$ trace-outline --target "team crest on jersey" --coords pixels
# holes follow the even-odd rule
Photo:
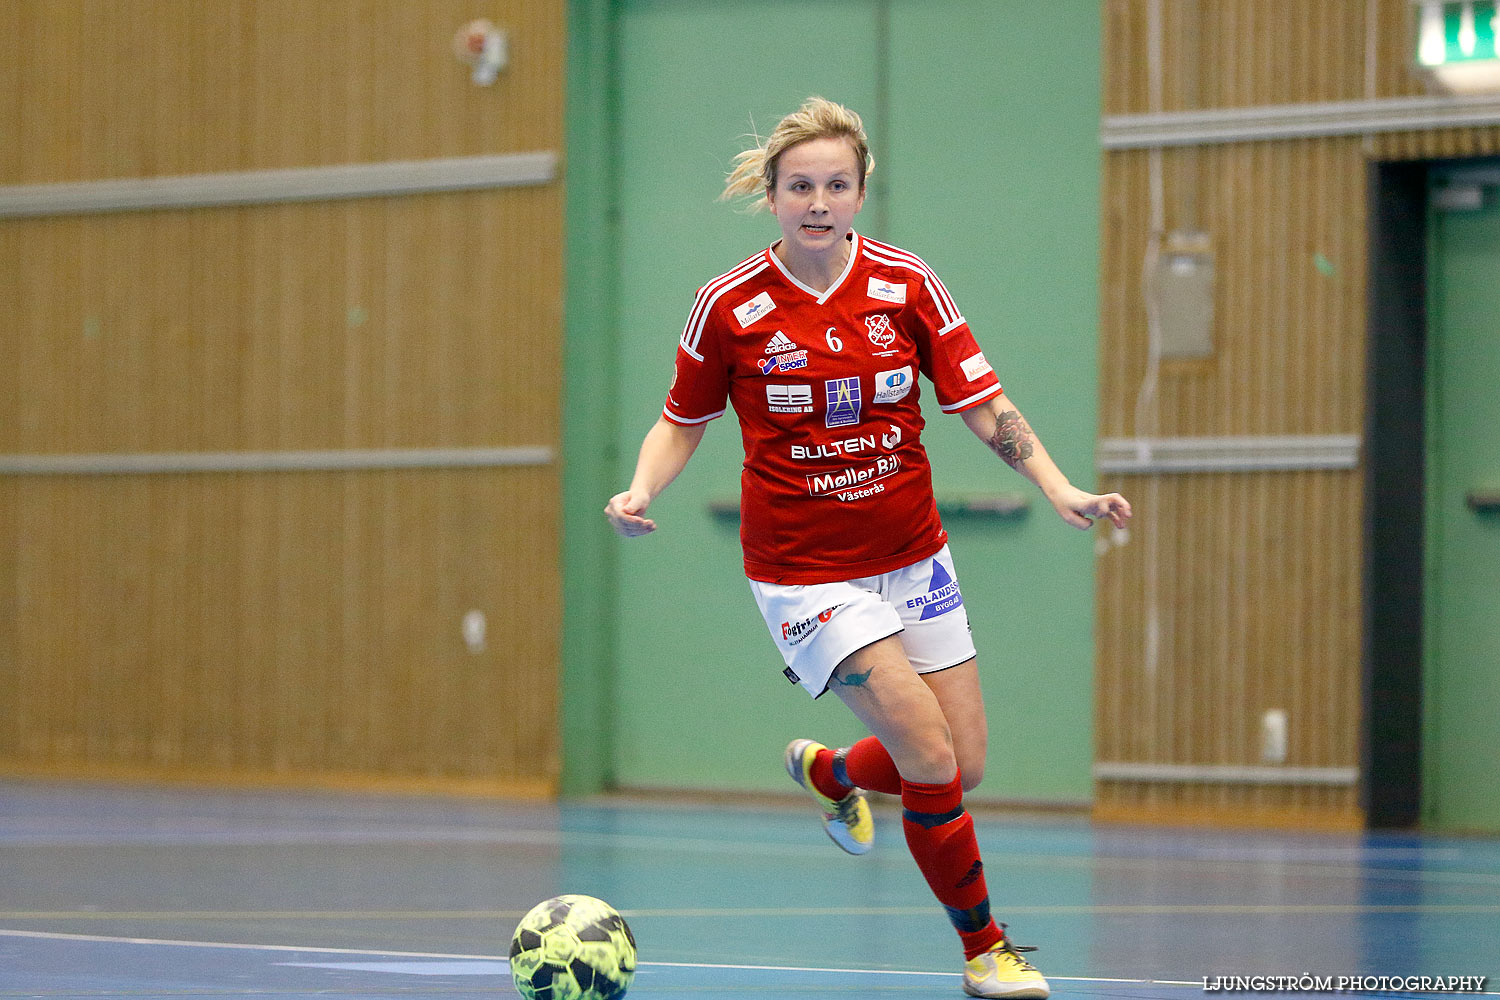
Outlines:
[[[866,317],[864,322],[867,327],[868,337],[871,343],[882,352],[887,352],[896,339],[895,333],[891,326],[890,316],[883,314]]]
[[[782,331],[778,330],[772,338],[767,342],[763,353],[768,355],[792,351],[797,348],[796,343],[790,340]]]
[[[763,359],[758,362],[759,369],[763,375],[769,375],[774,373],[806,368],[808,363],[806,350],[798,350]]]
[[[763,292],[733,310],[735,316],[742,328],[746,328],[775,309],[776,305],[767,292]]]
[[[907,298],[906,283],[893,283],[879,278],[871,277],[868,281],[868,297],[896,304],[904,304]]]
[[[859,423],[861,410],[861,395],[859,378],[855,376],[825,380],[826,406],[825,426],[829,428],[851,425]]]

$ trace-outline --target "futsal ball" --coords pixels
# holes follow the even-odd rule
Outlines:
[[[514,932],[509,953],[509,963],[516,990],[527,1000],[612,1000],[623,996],[633,980],[636,964],[636,945],[626,921],[608,904],[591,896],[571,894],[544,900],[524,916]]]

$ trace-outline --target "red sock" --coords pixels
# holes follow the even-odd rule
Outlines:
[[[836,780],[841,780],[846,784],[891,795],[901,794],[901,780],[900,775],[889,753],[876,737],[871,736],[863,738],[848,748],[839,750],[835,755],[833,771]]]
[[[972,819],[963,806],[961,780],[957,775],[947,784],[924,784],[901,780],[903,825],[909,849],[937,899],[942,904],[963,942],[966,960],[984,952],[1002,939],[1004,934],[991,918],[987,890]]]
[[[834,751],[825,748],[817,752],[810,770],[810,778],[815,789],[824,796],[837,801],[850,793],[851,787],[837,779],[833,766]]]
[[[851,746],[837,751],[819,750],[811,769],[811,778],[814,786],[823,796],[838,800],[855,787],[895,795],[901,793],[901,781],[899,773],[887,750],[874,736],[862,739]]]

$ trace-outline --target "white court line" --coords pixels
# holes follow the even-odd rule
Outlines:
[[[1075,904],[1006,906],[1008,916],[1335,916],[1389,914],[1466,915],[1500,913],[1500,904],[1374,904],[1340,903],[1184,904]],[[493,920],[520,919],[527,911],[519,908],[504,910],[28,910],[0,910],[0,921],[32,920],[109,921],[234,921],[257,920],[284,921],[346,921]],[[813,917],[922,916],[932,913],[930,906],[828,906],[628,908],[619,910],[626,918],[706,919]]]
[[[0,929],[0,937],[117,944],[125,944],[213,949],[330,954],[443,959],[496,960],[496,956],[480,956],[436,953],[273,945],[157,939]]]
[[[801,858],[820,856],[822,848],[815,842],[726,841],[653,835],[561,830],[462,829],[396,826],[346,830],[322,830],[274,828],[258,830],[77,832],[49,836],[46,832],[0,830],[0,845],[31,845],[53,847],[98,847],[124,845],[190,846],[267,846],[411,843],[455,843],[499,845],[607,847],[696,854]],[[1398,869],[1324,863],[1338,858],[1280,859],[1251,851],[1241,858],[1215,853],[1197,856],[1161,856],[1020,853],[990,850],[985,853],[993,866],[1001,863],[1101,871],[1155,871],[1163,867],[1200,872],[1238,872],[1276,862],[1318,878],[1472,885],[1500,884],[1500,872]]]
[[[276,952],[291,952],[384,957],[500,962],[508,962],[507,957],[497,956],[275,945],[269,945],[138,938],[0,929],[0,937],[99,943]],[[956,973],[920,971],[776,966],[742,964],[658,962],[642,961],[638,966],[713,969],[744,971],[765,971],[892,976],[958,978]],[[1163,985],[1202,986],[1202,980],[1187,981],[1048,976],[1056,981],[1113,983],[1136,985]]]
[[[135,938],[0,929],[0,937],[120,944],[276,952],[286,952],[496,962],[509,962],[506,957],[496,956],[272,945]],[[958,974],[910,970],[885,970],[704,963],[649,962],[640,962],[638,966],[735,970],[920,977],[958,978]],[[1203,980],[1176,980],[1057,976],[1048,974],[1050,981],[1086,983],[1110,983],[1122,985],[1203,987]],[[1500,992],[1466,993],[1470,996],[1500,996]]]
[[[268,846],[412,843],[455,843],[500,845],[606,847],[713,855],[756,856],[800,859],[821,856],[822,847],[814,841],[799,842],[731,841],[585,831],[425,828],[374,828],[341,831],[288,829],[255,830],[114,832],[49,835],[43,832],[0,832],[0,845],[32,845],[52,847],[97,847],[123,845],[192,846]],[[1242,857],[1140,857],[1128,855],[1050,854],[986,851],[992,866],[1002,863],[1100,871],[1154,871],[1166,866],[1181,870],[1239,872],[1248,867],[1259,869],[1275,859],[1252,854]],[[1395,869],[1345,866],[1292,859],[1281,862],[1315,877],[1443,884],[1500,884],[1500,872]]]
[[[769,971],[909,976],[922,976],[946,978],[960,978],[961,974],[944,972],[803,967],[737,964],[654,962],[642,962],[638,964],[668,967],[718,969],[741,971]],[[1186,981],[1102,978],[1096,977],[1067,977],[1048,974],[1047,979],[1059,981],[1107,983],[1138,985],[1176,985],[1202,987],[1202,980]]]

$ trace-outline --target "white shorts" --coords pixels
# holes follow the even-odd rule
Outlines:
[[[931,673],[955,666],[975,656],[970,628],[948,546],[933,556],[889,573],[834,583],[803,585],[786,585],[749,581],[761,613],[786,663],[785,675],[816,698],[824,693],[835,667],[853,652],[883,638],[899,633],[908,659],[918,673]]]

